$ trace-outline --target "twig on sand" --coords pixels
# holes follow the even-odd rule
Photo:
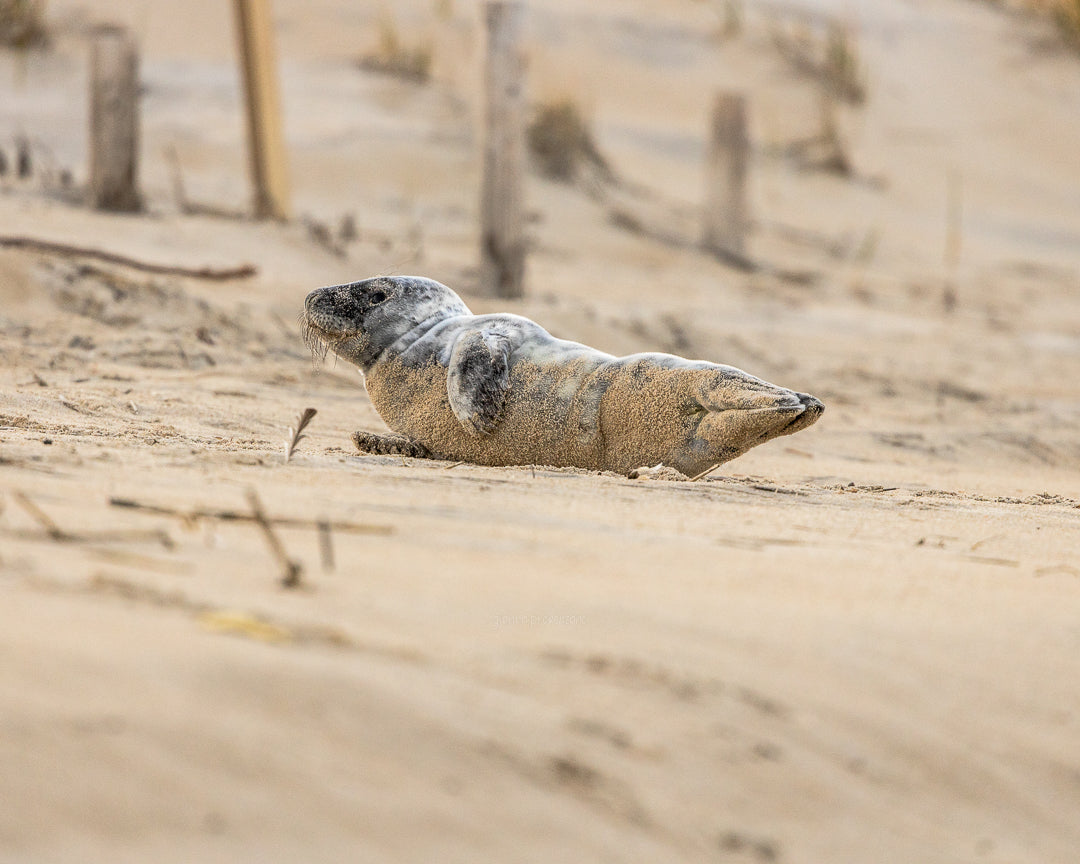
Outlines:
[[[34,502],[21,491],[16,490],[11,493],[14,500],[46,533],[51,541],[66,543],[106,543],[157,542],[167,549],[174,549],[175,543],[166,532],[160,530],[150,531],[103,531],[88,533],[72,533],[63,529]],[[20,532],[11,532],[18,536]]]
[[[73,538],[59,527],[56,523],[22,492],[15,490],[12,494],[15,501],[44,529],[51,539],[58,541],[66,541]]]
[[[711,467],[690,478],[690,482],[694,482],[705,477],[710,474],[718,468],[725,463],[718,463]]]
[[[85,257],[123,266],[149,273],[180,276],[216,281],[249,278],[257,274],[256,266],[247,264],[231,268],[191,268],[147,262],[104,250],[88,247],[83,247],[22,236],[0,236],[0,247],[27,249],[31,251],[75,257]]]
[[[264,513],[261,502],[255,490],[248,488],[247,493],[248,501],[252,511],[253,517],[262,530],[267,543],[282,569],[281,585],[286,588],[295,588],[300,586],[302,569],[300,564],[289,558],[280,539]]]
[[[249,522],[258,520],[250,513],[232,510],[216,510],[205,508],[197,508],[186,510],[147,503],[120,497],[113,497],[108,501],[111,506],[137,510],[145,513],[175,517],[188,523],[200,519],[212,519],[230,522]],[[333,530],[344,533],[375,535],[388,535],[394,533],[395,529],[393,525],[376,525],[336,521],[329,523]],[[267,522],[273,526],[291,528],[317,528],[318,524],[315,520],[276,516],[277,517],[265,517]]]

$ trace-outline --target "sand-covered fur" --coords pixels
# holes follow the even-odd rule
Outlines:
[[[433,280],[416,277],[379,277],[315,290],[305,301],[304,333],[313,350],[328,349],[361,368],[373,405],[390,428],[438,456],[489,465],[542,464],[624,472],[661,462],[691,476],[735,458],[757,444],[804,429],[816,421],[825,408],[815,397],[773,385],[733,367],[654,352],[616,357],[575,342],[557,339],[532,320],[510,314],[472,315],[454,291]]]

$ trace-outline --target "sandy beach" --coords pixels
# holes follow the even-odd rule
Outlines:
[[[526,32],[530,102],[574,98],[616,179],[603,188],[527,176],[529,251],[523,300],[488,297],[477,281],[483,19],[477,2],[274,2],[294,217],[281,223],[253,221],[230,4],[51,0],[48,48],[0,52],[0,150],[30,139],[33,175],[0,177],[0,234],[98,249],[146,262],[189,268],[254,266],[254,277],[222,281],[161,275],[86,257],[0,247],[0,862],[515,861],[1074,864],[1080,854],[1080,78],[1080,57],[1041,19],[972,0],[749,3],[727,31],[722,3],[607,0],[529,2]],[[332,360],[315,370],[296,323],[310,289],[383,273],[427,275],[454,287],[475,312],[512,311],[614,355],[656,350],[728,364],[823,399],[828,410],[813,428],[764,444],[693,484],[538,466],[495,468],[356,453],[353,430],[386,431],[353,367]],[[89,32],[106,21],[129,27],[141,48],[143,214],[109,215],[85,207]],[[718,90],[742,90],[750,103],[753,273],[733,268],[697,248],[708,112]],[[829,21],[842,23],[856,51],[865,100],[835,107],[850,174],[829,173],[813,161],[822,118],[818,85],[781,50],[785,39],[823,40]],[[389,29],[431,52],[431,80],[420,84],[358,67]],[[319,412],[286,463],[289,427],[307,406]]]

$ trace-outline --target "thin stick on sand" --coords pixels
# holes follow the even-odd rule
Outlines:
[[[56,524],[56,523],[22,492],[16,490],[11,494],[14,499],[26,513],[32,517],[46,532],[50,538],[56,541],[66,541],[72,538]]]
[[[33,501],[21,491],[13,490],[12,497],[16,503],[43,529],[50,540],[61,543],[79,543],[92,544],[158,542],[166,549],[174,549],[175,543],[165,531],[121,530],[72,533],[63,529]],[[11,532],[18,536],[27,536],[22,532]]]
[[[253,265],[247,264],[231,268],[191,268],[146,262],[108,251],[90,247],[83,247],[22,236],[0,236],[0,247],[23,249],[32,251],[65,256],[90,258],[127,267],[145,272],[164,275],[172,275],[216,281],[249,278],[257,274],[257,270]]]
[[[281,567],[282,571],[281,583],[284,588],[295,588],[300,586],[302,569],[299,563],[294,561],[289,558],[281,541],[270,522],[266,517],[260,500],[254,489],[247,489],[247,497],[254,519],[260,527],[271,551]]]
[[[691,478],[690,477],[690,482],[694,482],[705,477],[710,474],[718,468],[725,463],[718,463],[703,471]]]
[[[148,514],[169,516],[188,522],[200,519],[212,519],[229,522],[247,522],[258,521],[251,513],[232,510],[218,510],[207,508],[195,508],[188,510],[158,505],[120,497],[109,498],[109,505],[140,511]],[[330,523],[333,530],[344,533],[381,536],[394,534],[396,529],[393,525],[383,525],[336,521]],[[273,526],[295,528],[318,528],[316,520],[277,516],[264,518]]]

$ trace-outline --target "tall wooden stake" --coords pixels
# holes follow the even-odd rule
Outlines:
[[[113,211],[137,211],[142,207],[138,189],[139,97],[137,49],[127,33],[120,27],[104,27],[96,31],[93,39],[91,57],[89,197],[92,208]]]
[[[288,218],[290,210],[290,197],[286,154],[283,136],[270,0],[233,0],[242,68],[242,76],[245,96],[250,169],[254,193],[254,211],[256,218]]]
[[[707,154],[705,220],[703,241],[705,248],[718,256],[741,266],[747,265],[746,239],[749,223],[746,186],[749,158],[749,138],[747,128],[746,97],[737,93],[719,93],[715,99]]]
[[[488,37],[485,81],[486,97],[486,121],[480,213],[481,223],[481,279],[484,290],[504,298],[522,297],[525,256],[523,194],[525,163],[524,118],[524,61],[519,43],[519,36],[523,11],[520,3],[496,1],[487,3],[486,18]]]

